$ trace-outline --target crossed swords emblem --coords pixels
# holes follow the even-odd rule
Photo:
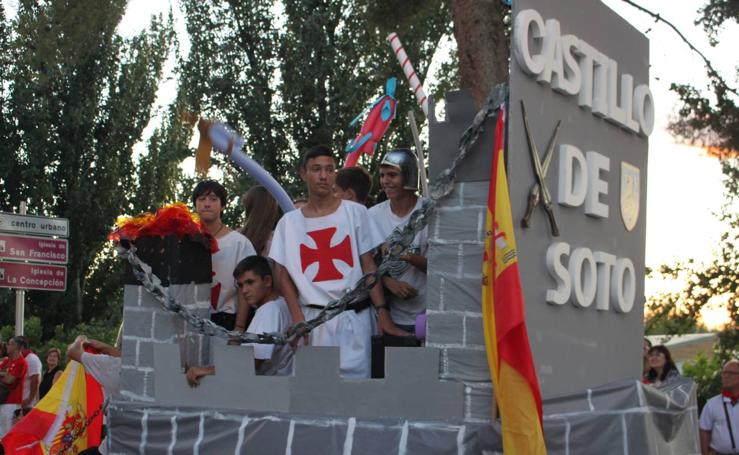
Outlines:
[[[531,225],[530,221],[535,207],[541,203],[547,215],[549,222],[552,236],[559,237],[559,230],[554,216],[552,199],[546,184],[545,180],[553,155],[558,136],[561,120],[557,123],[550,139],[548,147],[546,151],[543,164],[540,160],[540,156],[530,128],[523,99],[521,102],[521,108],[526,135],[535,175],[535,182],[529,192],[527,208],[526,212],[521,221],[521,226],[526,229]]]

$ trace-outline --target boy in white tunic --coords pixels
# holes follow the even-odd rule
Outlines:
[[[332,300],[339,298],[365,274],[377,270],[372,258],[372,251],[383,241],[364,206],[338,198],[334,188],[336,169],[335,159],[330,149],[324,146],[314,146],[304,156],[300,175],[308,189],[308,202],[303,208],[285,214],[276,227],[269,255],[274,261],[280,289],[285,297],[294,323],[313,318]],[[357,308],[356,312],[349,310],[314,329],[303,341],[318,346],[339,346],[341,376],[362,378],[370,376],[370,356],[372,328],[370,310]],[[380,331],[394,335],[405,335],[391,320],[384,301],[381,286],[377,285],[370,291],[372,302],[378,311],[378,323]]]
[[[418,162],[416,157],[409,149],[397,149],[387,153],[380,164],[380,183],[389,199],[369,209],[370,217],[376,221],[382,235],[386,239],[396,227],[404,227],[408,222],[412,213],[421,208],[423,200],[416,193],[418,177]],[[426,311],[425,299],[428,239],[428,229],[426,227],[416,234],[408,252],[400,260],[392,264],[389,275],[383,276],[383,284],[390,294],[389,304],[392,320],[398,327],[409,332],[415,332],[416,317]]]
[[[255,255],[255,250],[250,241],[240,233],[231,229],[222,221],[221,217],[227,201],[227,192],[223,186],[213,180],[201,181],[194,189],[192,198],[193,204],[205,228],[216,240],[216,247],[212,254],[212,262],[213,278],[211,292],[211,320],[226,329],[244,331],[249,308],[236,291],[234,279],[232,273],[238,262],[245,257]]]
[[[239,262],[233,272],[237,287],[247,304],[256,308],[256,313],[246,332],[257,334],[278,332],[285,333],[290,326],[291,318],[285,300],[277,294],[273,287],[273,280],[270,266],[266,258],[259,256],[250,256]],[[254,348],[254,360],[257,374],[264,375],[290,375],[292,371],[292,347],[283,345],[259,344],[248,343]],[[215,368],[211,366],[202,367],[194,366],[188,369],[186,377],[189,384],[194,387],[198,385],[203,376],[216,374]]]

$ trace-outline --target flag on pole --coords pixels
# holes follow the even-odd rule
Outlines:
[[[99,383],[90,375],[86,373],[82,365],[75,361],[70,361],[59,380],[55,383],[47,394],[23,419],[18,422],[2,440],[2,444],[7,454],[29,455],[57,455],[76,454],[90,447],[100,446],[103,411],[97,412],[97,416],[89,422],[90,417],[103,406],[103,391]],[[68,450],[62,450],[69,445]]]
[[[483,318],[487,357],[502,425],[503,448],[506,454],[517,454],[533,455],[546,454],[542,426],[542,405],[539,387],[525,324],[525,309],[519,274],[517,254],[504,159],[505,108],[500,108],[497,114],[491,176],[489,188],[483,273]]]

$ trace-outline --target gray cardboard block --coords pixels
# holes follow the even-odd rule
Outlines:
[[[121,392],[128,392],[140,396],[144,396],[146,392],[146,376],[145,372],[137,369],[129,368],[125,368],[121,370],[120,382],[120,388]]]
[[[253,348],[245,346],[227,346],[213,345],[216,375],[203,377],[199,386],[191,389],[180,366],[180,356],[178,346],[173,344],[156,344],[154,348],[154,355],[157,368],[157,375],[155,381],[155,395],[158,403],[209,408],[214,407],[260,411],[288,412],[289,406],[288,377],[276,377],[256,376],[254,369]]]
[[[429,156],[430,176],[435,176],[450,166],[452,161],[458,152],[458,143],[461,135],[471,123],[477,111],[468,91],[454,91],[446,94],[446,120],[438,123],[430,118],[430,149]],[[489,180],[491,157],[490,148],[492,143],[494,120],[488,117],[484,125],[484,130],[476,142],[470,149],[467,157],[457,169],[457,182],[469,182]]]
[[[294,363],[294,376],[291,380],[290,389],[290,406],[292,411],[299,414],[329,414],[336,409],[336,415],[346,415],[349,409],[343,395],[344,390],[340,383],[339,376],[339,347],[300,347],[296,352]]]
[[[355,428],[353,435],[353,441],[351,455],[392,455],[398,453],[401,436],[401,427],[397,426],[383,425],[362,425]]]
[[[463,245],[459,244],[438,244],[430,241],[427,255],[429,266],[428,274],[437,273],[447,275],[451,277],[459,277],[462,271],[462,266],[460,261],[462,260],[462,249]]]
[[[345,421],[335,421],[327,424],[319,425],[309,422],[307,423],[295,422],[293,429],[293,435],[291,449],[290,451],[291,455],[314,455],[327,445],[333,447],[340,447],[344,445],[347,434],[347,426]]]
[[[458,452],[458,447],[457,440],[459,432],[459,427],[452,428],[439,425],[431,431],[427,428],[423,427],[409,426],[406,450],[410,453],[425,453],[429,455],[445,455]]]
[[[446,351],[446,358],[448,362],[448,372],[444,375],[445,379],[454,379],[466,381],[477,381],[490,382],[490,376],[486,353],[484,350],[478,350],[455,348],[449,348],[444,350]]]
[[[147,339],[151,339],[152,335],[153,312],[145,311],[139,311],[139,309],[132,309],[124,308],[124,336],[129,336]]]
[[[482,317],[478,317],[466,316],[464,321],[465,327],[464,331],[465,337],[464,344],[467,346],[484,347],[485,343],[483,323]]]
[[[471,383],[466,383],[465,401],[467,408],[466,410],[467,414],[466,418],[478,421],[490,421],[492,418],[492,407],[495,400],[492,387],[488,385],[484,387],[479,384]]]
[[[438,209],[439,213],[443,218],[444,222],[440,223],[432,232],[433,236],[431,240],[438,242],[462,242],[467,243],[471,242],[480,243],[484,241],[483,232],[485,224],[485,213],[482,208],[473,207],[469,208],[461,207],[443,208]]]
[[[464,317],[458,314],[438,313],[427,312],[427,340],[433,340],[435,345],[444,344],[451,344],[462,345],[464,342],[463,338],[464,330]]]

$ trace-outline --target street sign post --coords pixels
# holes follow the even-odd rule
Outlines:
[[[15,309],[15,335],[23,335],[24,323],[25,290],[36,290],[62,292],[66,291],[67,267],[53,264],[67,264],[69,255],[67,240],[51,237],[69,237],[69,221],[64,218],[45,217],[26,214],[26,201],[20,201],[19,214],[0,212],[0,288],[12,288],[16,290]]]
[[[41,262],[45,262],[59,264],[66,264],[68,261],[68,241],[65,239],[56,239],[44,237],[28,236],[0,233],[0,260],[15,260]]]
[[[52,236],[69,237],[69,224],[68,219],[62,218],[54,218],[31,215],[0,212],[0,231],[21,233],[24,234],[34,234]]]
[[[0,261],[0,287],[29,290],[57,291],[62,292],[66,290],[67,274],[67,268],[63,266],[47,264],[37,264],[20,262]]]

